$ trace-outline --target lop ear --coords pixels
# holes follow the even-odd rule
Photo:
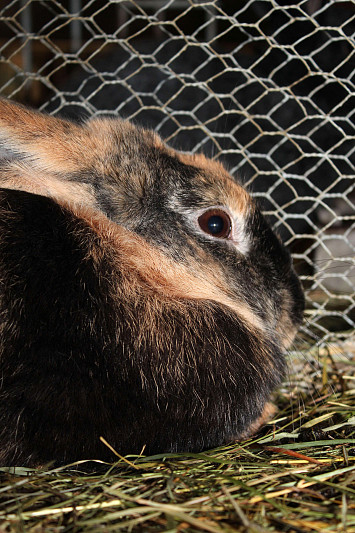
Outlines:
[[[83,160],[83,142],[89,152],[91,147],[87,148],[88,138],[87,131],[82,126],[26,108],[19,104],[0,98],[0,160],[30,160],[32,165],[48,171],[68,172],[77,170]]]
[[[7,189],[15,189],[53,198],[57,201],[73,204],[95,206],[95,199],[89,185],[72,179],[73,174],[87,169],[95,158],[97,159],[100,143],[86,126],[82,126],[28,109],[20,105],[0,98],[0,187]]]

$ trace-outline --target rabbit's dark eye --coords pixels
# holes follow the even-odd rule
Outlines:
[[[230,236],[232,224],[229,216],[226,212],[221,209],[215,208],[217,209],[211,209],[203,213],[198,219],[198,223],[201,229],[206,233],[212,236],[219,238],[227,238]]]

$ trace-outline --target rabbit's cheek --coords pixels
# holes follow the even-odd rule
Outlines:
[[[276,328],[276,332],[279,336],[281,345],[284,350],[287,350],[291,345],[295,337],[298,328],[292,321],[289,310],[285,307],[283,307],[281,315],[279,319],[279,322]]]
[[[304,309],[304,299],[302,290],[300,285],[296,278],[294,278],[294,285],[292,293],[289,288],[282,290],[282,304],[276,327],[276,332],[279,336],[282,348],[286,350],[290,347],[295,337],[301,323]]]

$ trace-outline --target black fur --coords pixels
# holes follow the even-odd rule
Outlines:
[[[98,266],[90,257],[100,245],[100,239],[88,225],[50,199],[20,191],[2,189],[0,198],[1,274],[1,368],[2,383],[0,392],[1,418],[1,464],[35,464],[55,459],[59,463],[84,458],[114,459],[113,454],[98,440],[101,435],[120,453],[139,453],[145,444],[147,453],[169,451],[196,451],[228,442],[245,430],[259,416],[270,393],[283,376],[284,363],[279,347],[263,339],[275,367],[273,375],[265,375],[252,357],[263,341],[252,337],[237,317],[222,306],[208,302],[186,302],[182,310],[167,301],[158,303],[153,329],[140,345],[141,331],[155,295],[148,290],[137,294],[133,303],[131,294],[120,291],[121,273],[111,252],[103,253]]]

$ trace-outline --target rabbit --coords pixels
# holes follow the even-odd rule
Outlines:
[[[94,118],[80,124],[43,114],[2,98],[0,102],[0,436],[0,464],[30,466],[67,463],[83,459],[115,460],[110,447],[120,455],[199,451],[242,440],[256,432],[272,413],[271,394],[285,376],[285,351],[289,348],[301,323],[305,298],[288,251],[270,228],[251,196],[221,164],[200,154],[181,153],[167,146],[155,133],[118,118]]]

